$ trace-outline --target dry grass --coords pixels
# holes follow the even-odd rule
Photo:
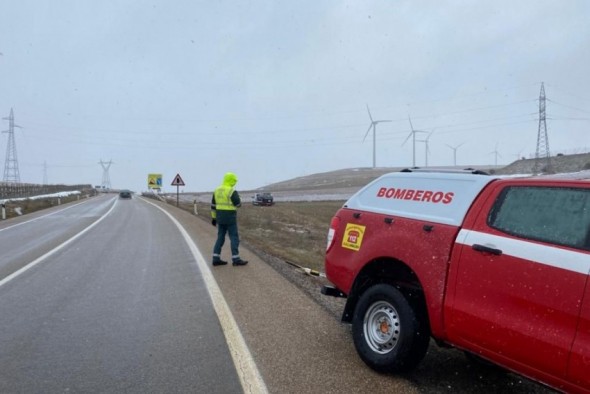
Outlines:
[[[320,201],[316,202],[280,202],[271,207],[262,207],[246,204],[239,209],[238,218],[240,238],[248,244],[269,254],[295,263],[311,269],[323,271],[326,239],[331,219],[338,209],[343,205],[343,201]],[[197,203],[198,216],[206,220],[210,220],[209,204]],[[193,205],[180,203],[181,208],[193,212]],[[171,204],[175,205],[176,201],[168,200]]]

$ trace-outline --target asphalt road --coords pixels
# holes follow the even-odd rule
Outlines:
[[[179,392],[228,393],[251,392],[292,393],[501,393],[548,393],[544,387],[512,374],[471,364],[459,351],[442,349],[432,345],[424,361],[415,372],[404,376],[380,375],[367,368],[357,356],[352,343],[349,326],[339,323],[342,300],[321,301],[318,283],[273,263],[242,246],[241,255],[251,263],[244,267],[212,267],[208,264],[216,230],[207,222],[167,204],[139,199],[117,200],[102,196],[63,211],[64,207],[0,223],[0,392],[48,393],[53,392]],[[63,248],[44,258],[33,267],[7,280],[13,271],[40,257],[76,234],[81,234]],[[215,295],[218,290],[229,316],[225,315]],[[231,339],[233,335],[243,339],[245,348]],[[225,245],[223,258],[229,259],[229,245]],[[81,233],[86,226],[96,222],[95,226]],[[263,383],[256,381],[257,373],[262,377]]]
[[[140,201],[101,197],[22,225],[6,229],[0,233],[0,247],[3,251],[2,265],[20,260],[26,247],[36,250],[38,255],[60,242],[65,234],[71,234],[113,209],[102,221],[67,246],[0,287],[0,393],[104,392],[179,393],[193,392],[222,393],[241,392],[241,386],[218,319],[205,286],[189,249],[172,222],[163,213]],[[14,251],[16,259],[6,259]]]

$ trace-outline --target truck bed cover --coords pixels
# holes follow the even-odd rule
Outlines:
[[[391,216],[397,216],[437,223],[460,226],[471,204],[484,187],[499,177],[458,173],[404,172],[396,172],[383,175],[367,185],[348,200],[343,207],[347,208],[373,212]]]

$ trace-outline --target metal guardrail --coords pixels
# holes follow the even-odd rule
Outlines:
[[[4,199],[29,197],[46,194],[50,194],[68,191],[93,189],[92,185],[47,185],[29,184],[21,183],[17,184],[11,183],[4,183],[0,182],[0,199]]]

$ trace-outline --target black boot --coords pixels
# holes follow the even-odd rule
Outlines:
[[[240,258],[234,261],[233,261],[232,265],[235,266],[242,266],[248,264],[248,261],[243,260]]]

